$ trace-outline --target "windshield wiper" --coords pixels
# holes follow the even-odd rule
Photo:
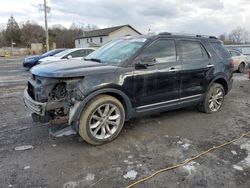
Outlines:
[[[94,58],[84,58],[84,60],[91,61],[93,61],[101,63],[102,61],[100,59]]]

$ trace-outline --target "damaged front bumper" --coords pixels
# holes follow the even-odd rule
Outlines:
[[[34,113],[40,116],[45,116],[46,108],[46,103],[44,103],[38,102],[32,99],[28,92],[28,91],[27,87],[24,92],[24,103],[27,108],[28,108]]]

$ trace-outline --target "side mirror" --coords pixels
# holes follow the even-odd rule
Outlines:
[[[69,55],[68,54],[67,59],[71,59],[72,57],[73,56]]]

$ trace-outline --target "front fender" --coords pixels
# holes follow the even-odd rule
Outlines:
[[[75,126],[76,130],[78,130],[78,122],[83,109],[90,100],[96,96],[102,94],[107,94],[107,93],[112,95],[113,94],[119,95],[119,97],[121,97],[123,101],[121,101],[125,106],[126,116],[126,120],[127,120],[135,116],[135,111],[128,96],[123,92],[120,90],[113,88],[103,88],[105,89],[100,89],[84,97],[85,98],[81,101],[76,101],[74,105],[70,108],[69,115],[69,122],[68,120],[69,125],[71,125]]]

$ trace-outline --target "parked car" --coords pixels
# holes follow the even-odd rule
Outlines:
[[[53,56],[42,58],[44,59],[40,59],[38,63],[47,62],[55,61],[63,59],[81,59],[85,57],[94,51],[94,49],[92,48],[75,48],[71,49],[68,49],[57,54]]]
[[[86,142],[95,145],[103,144],[113,140],[118,136],[126,120],[143,115],[150,114],[190,106],[197,106],[199,110],[208,113],[213,113],[220,110],[224,101],[224,97],[231,89],[233,80],[232,77],[233,70],[231,57],[228,51],[221,42],[214,37],[210,37],[177,35],[166,33],[152,36],[146,36],[130,37],[110,42],[89,55],[83,60],[68,60],[70,63],[63,61],[56,63],[42,64],[32,69],[32,78],[29,80],[27,89],[24,92],[24,100],[26,105],[33,113],[33,120],[43,122],[55,122],[58,118],[62,122],[63,119],[77,131]]]
[[[30,56],[25,58],[23,62],[23,67],[27,68],[29,69],[37,64],[40,59],[47,57],[54,56],[54,55],[63,51],[67,49],[65,48],[58,48],[60,49],[56,49],[43,53],[45,54],[40,55]]]
[[[247,68],[248,67],[247,56],[242,54],[242,53],[237,50],[229,50],[230,53],[232,57],[234,64],[234,71],[236,71],[240,73],[244,72],[245,68]]]

